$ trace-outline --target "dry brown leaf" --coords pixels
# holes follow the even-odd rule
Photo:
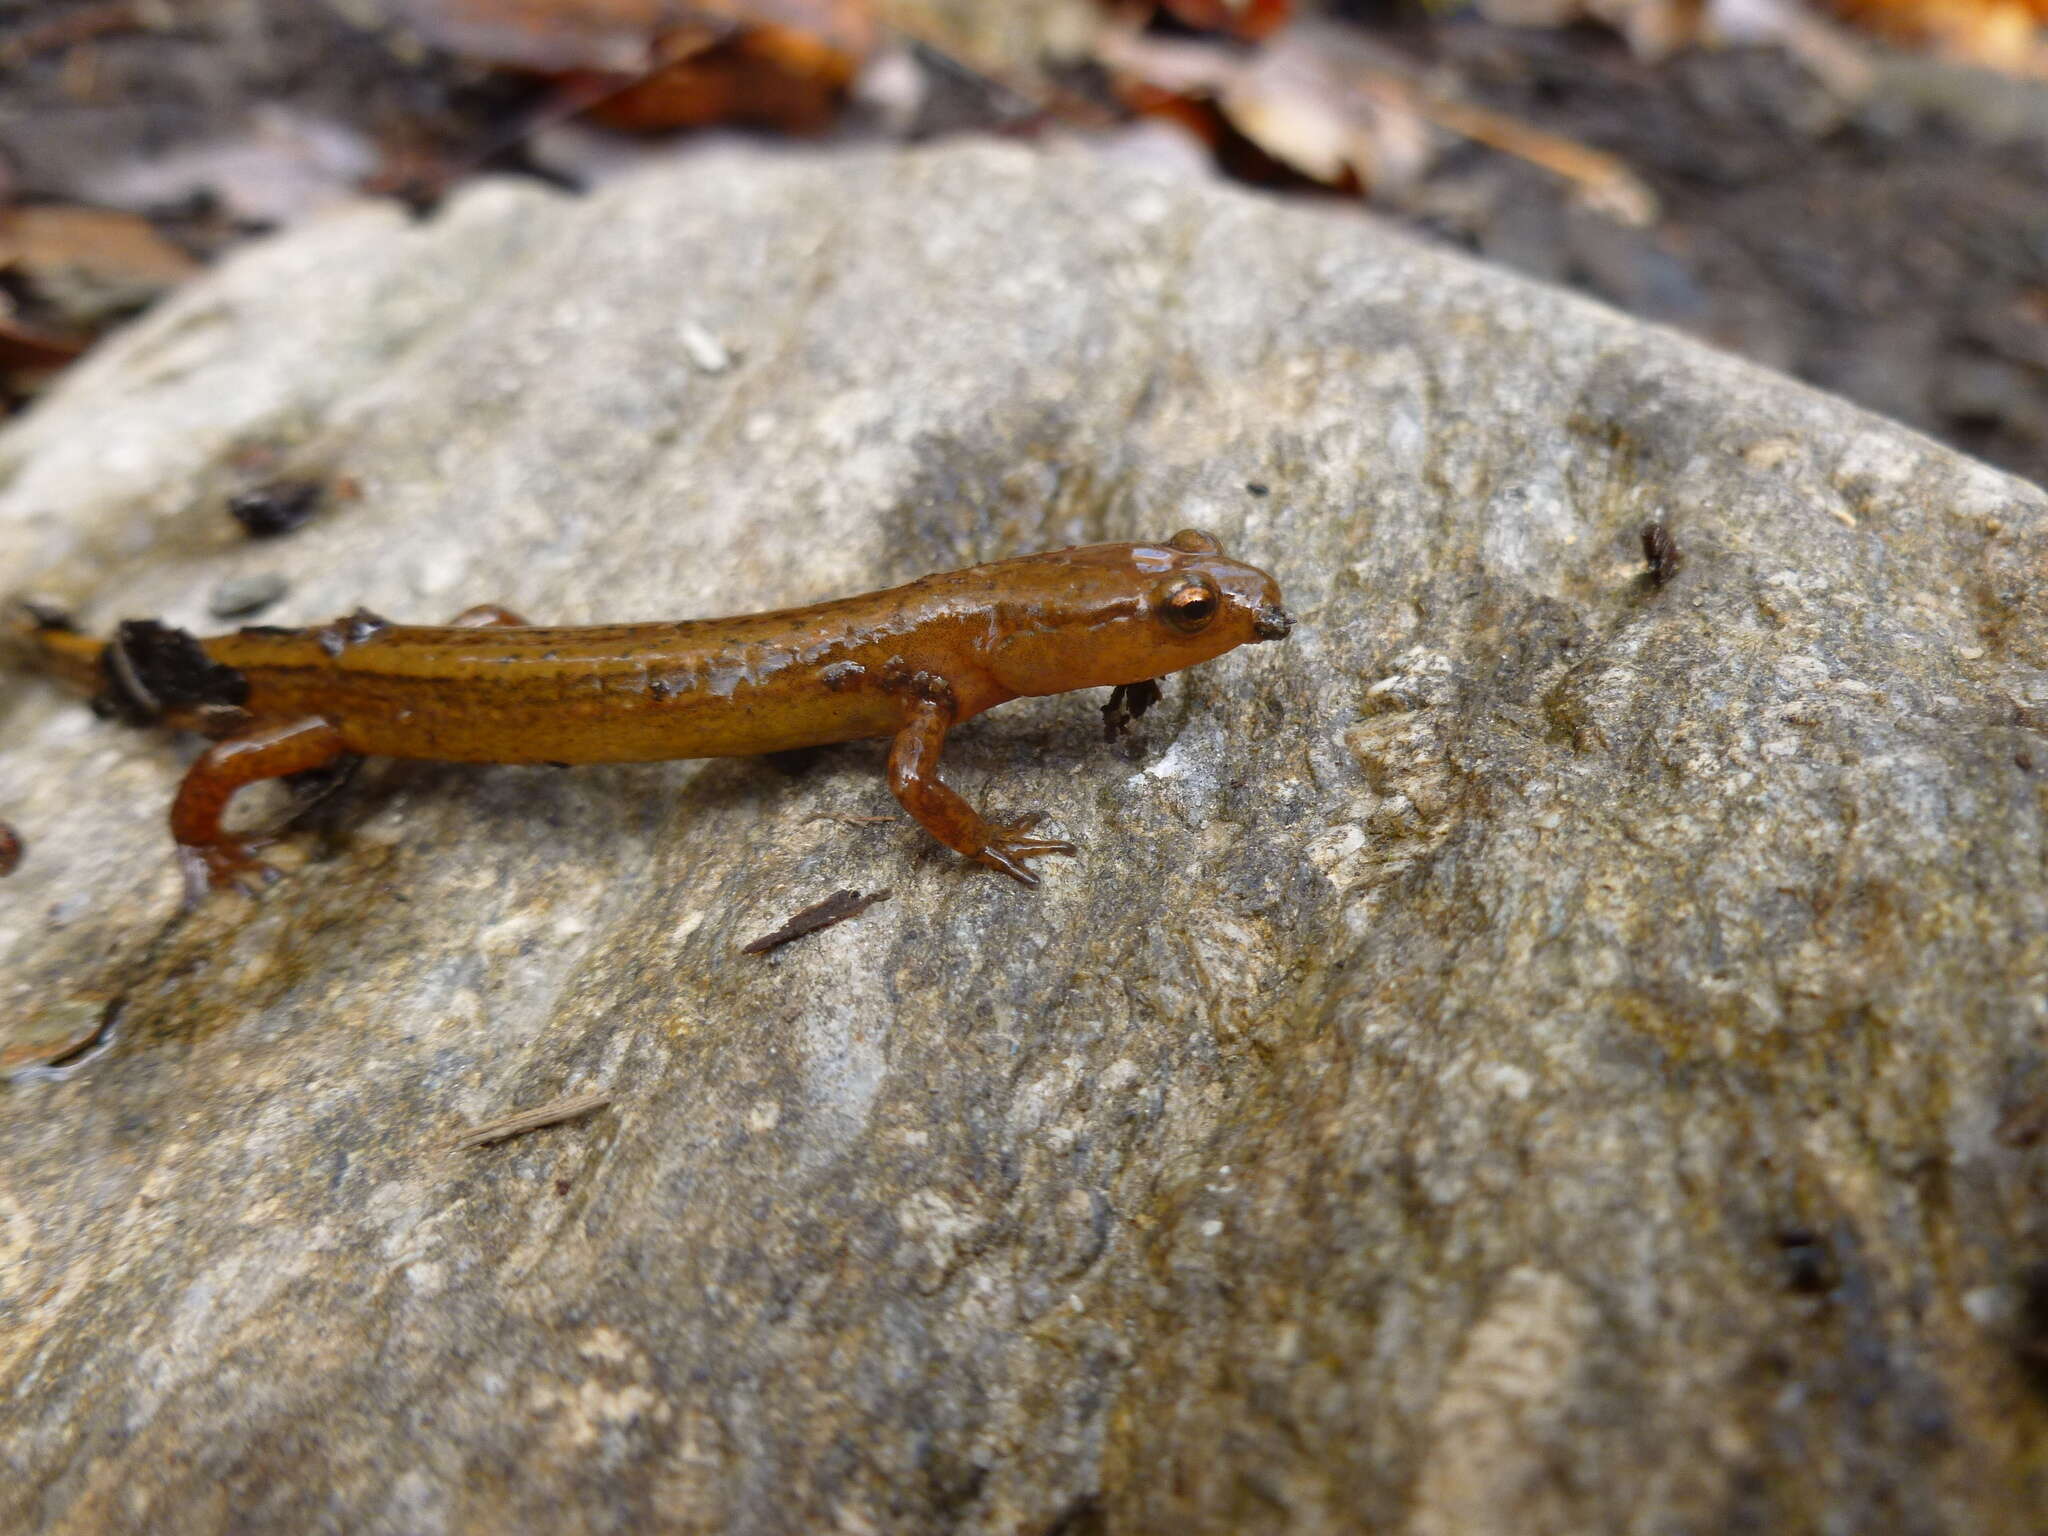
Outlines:
[[[1437,128],[1523,158],[1569,180],[1583,202],[1620,222],[1639,226],[1655,219],[1655,196],[1620,160],[1489,111],[1435,97],[1347,30],[1305,19],[1250,56],[1200,43],[1160,39],[1123,30],[1104,33],[1097,52],[1134,108],[1185,123],[1224,159],[1226,150],[1213,128],[1204,131],[1202,114],[1211,109],[1264,156],[1319,185],[1400,199],[1420,180],[1436,152],[1431,131]]]
[[[2011,74],[2048,77],[2048,0],[1836,0],[1835,11],[1854,24],[1896,43],[1928,49],[1946,57]]]
[[[590,90],[595,98],[585,116],[614,131],[641,133],[729,124],[768,127],[799,134],[822,132],[837,116],[865,55],[849,52],[816,35],[778,26],[756,26],[711,42],[698,32],[663,41],[667,60],[641,77],[609,88],[604,78],[570,77],[564,81],[572,90]]]
[[[1195,29],[1222,33],[1247,41],[1261,41],[1286,24],[1292,13],[1292,0],[1159,0],[1159,8],[1170,13],[1184,25]]]
[[[1375,135],[1381,123],[1372,105],[1363,101],[1337,104],[1314,76],[1315,61],[1270,46],[1249,59],[1206,44],[1112,31],[1100,38],[1097,56],[1115,75],[1121,96],[1137,111],[1176,122],[1203,140],[1234,175],[1265,184],[1280,178],[1248,163],[1232,134],[1276,167],[1312,183],[1342,191],[1375,187],[1386,171]]]
[[[383,0],[430,42],[472,58],[549,75],[563,88],[563,106],[615,131],[643,133],[736,122],[805,134],[830,126],[878,36],[873,0]]]
[[[196,263],[180,249],[163,238],[146,219],[116,211],[61,204],[40,204],[17,207],[0,214],[0,264],[23,267],[32,273],[57,269],[91,271],[125,283],[163,287],[179,282],[196,271]]]
[[[9,313],[0,312],[0,373],[12,384],[25,382],[23,377],[54,373],[83,353],[89,343],[80,339],[56,335],[26,326]]]
[[[31,205],[0,212],[0,264],[32,297],[37,315],[71,328],[89,329],[144,305],[198,271],[198,263],[160,235],[148,221],[132,214],[70,205]]]

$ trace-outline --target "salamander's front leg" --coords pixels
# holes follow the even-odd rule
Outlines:
[[[908,722],[894,738],[888,764],[891,789],[905,809],[936,839],[965,856],[1008,874],[1027,886],[1037,886],[1039,878],[1022,861],[1044,854],[1078,852],[1073,843],[1028,835],[1043,813],[1031,813],[1006,824],[987,821],[939,778],[938,764],[954,709],[949,698],[918,699]]]
[[[341,734],[327,720],[312,717],[290,722],[262,726],[215,743],[193,763],[182,782],[171,806],[170,823],[185,878],[187,906],[194,904],[210,890],[234,887],[248,890],[277,879],[277,870],[253,857],[252,848],[264,840],[239,837],[225,831],[221,820],[234,794],[247,784],[322,767],[345,754]]]

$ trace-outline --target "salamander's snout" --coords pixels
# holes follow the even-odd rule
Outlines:
[[[1253,630],[1258,641],[1280,640],[1286,638],[1291,632],[1294,621],[1284,608],[1276,603],[1262,605],[1254,621]]]

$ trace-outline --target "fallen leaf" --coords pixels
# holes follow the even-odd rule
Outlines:
[[[1251,55],[1202,43],[1140,36],[1127,30],[1105,32],[1098,45],[1100,61],[1116,74],[1121,92],[1134,109],[1178,120],[1204,138],[1234,175],[1228,143],[1203,116],[1210,111],[1273,163],[1330,190],[1366,192],[1398,201],[1417,185],[1436,154],[1436,130],[1478,142],[1549,170],[1572,183],[1582,203],[1622,223],[1637,226],[1655,221],[1657,205],[1651,190],[1618,158],[1487,110],[1450,100],[1425,89],[1406,70],[1344,28],[1303,20]]]
[[[67,205],[28,205],[0,212],[0,266],[32,297],[37,315],[67,328],[92,329],[140,308],[198,271],[198,264],[139,216],[104,209]]]
[[[619,81],[584,73],[564,77],[565,88],[591,95],[587,119],[618,132],[645,133],[728,124],[747,124],[801,134],[821,132],[835,121],[866,53],[853,53],[818,35],[779,26],[755,26],[718,38],[699,30],[673,34],[660,45],[665,60],[635,80]]]
[[[0,310],[0,374],[42,373],[61,368],[83,353],[88,344],[84,339],[53,334],[25,325],[10,313]]]
[[[1846,20],[1895,43],[1922,48],[1959,61],[2017,75],[2048,76],[2048,46],[2042,30],[2048,23],[2048,0],[1835,0],[1833,9]]]
[[[1128,31],[1107,31],[1097,45],[1101,62],[1116,74],[1124,97],[1140,110],[1188,121],[1136,86],[1213,106],[1232,130],[1274,163],[1311,182],[1338,191],[1400,192],[1418,180],[1433,154],[1428,129],[1400,89],[1390,89],[1386,78],[1347,64],[1343,56],[1351,39],[1337,28],[1303,22],[1250,56],[1201,42],[1141,36]],[[1228,170],[1243,174],[1227,153],[1228,144],[1210,141]],[[1248,179],[1269,181],[1274,178],[1255,174]]]
[[[878,37],[873,0],[380,0],[388,13],[404,18],[424,39],[475,61],[537,73],[557,83],[566,107],[609,129],[638,134],[733,123],[817,133],[834,121],[863,62],[872,54]]]
[[[1159,0],[1159,7],[1187,27],[1226,34],[1247,41],[1261,41],[1287,23],[1292,13],[1292,0]]]
[[[1277,158],[1242,131],[1212,93],[1203,90],[1175,91],[1123,75],[1115,81],[1118,96],[1126,108],[1137,115],[1174,126],[1206,147],[1218,165],[1230,178],[1250,185],[1283,189],[1322,189],[1348,193],[1363,191],[1359,181],[1347,171],[1340,182],[1324,182]]]

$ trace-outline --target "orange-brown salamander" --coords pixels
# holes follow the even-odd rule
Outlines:
[[[223,829],[223,812],[240,787],[364,754],[449,761],[576,764],[759,754],[888,735],[888,782],[903,807],[944,845],[1033,886],[1029,858],[1076,851],[1071,843],[1032,834],[1038,816],[991,822],[940,780],[938,764],[948,729],[1010,699],[1106,685],[1117,689],[1104,715],[1112,730],[1158,697],[1154,679],[1291,630],[1274,578],[1224,556],[1214,537],[1189,529],[1162,543],[1109,544],[1052,551],[925,577],[890,590],[785,610],[722,619],[576,627],[537,627],[499,608],[474,609],[446,627],[402,626],[363,611],[311,630],[256,627],[205,640],[150,620],[125,623],[108,643],[77,634],[60,615],[31,608],[33,640],[48,664],[115,716],[198,731],[218,739],[189,768],[169,816],[190,893],[275,878],[246,839]]]

